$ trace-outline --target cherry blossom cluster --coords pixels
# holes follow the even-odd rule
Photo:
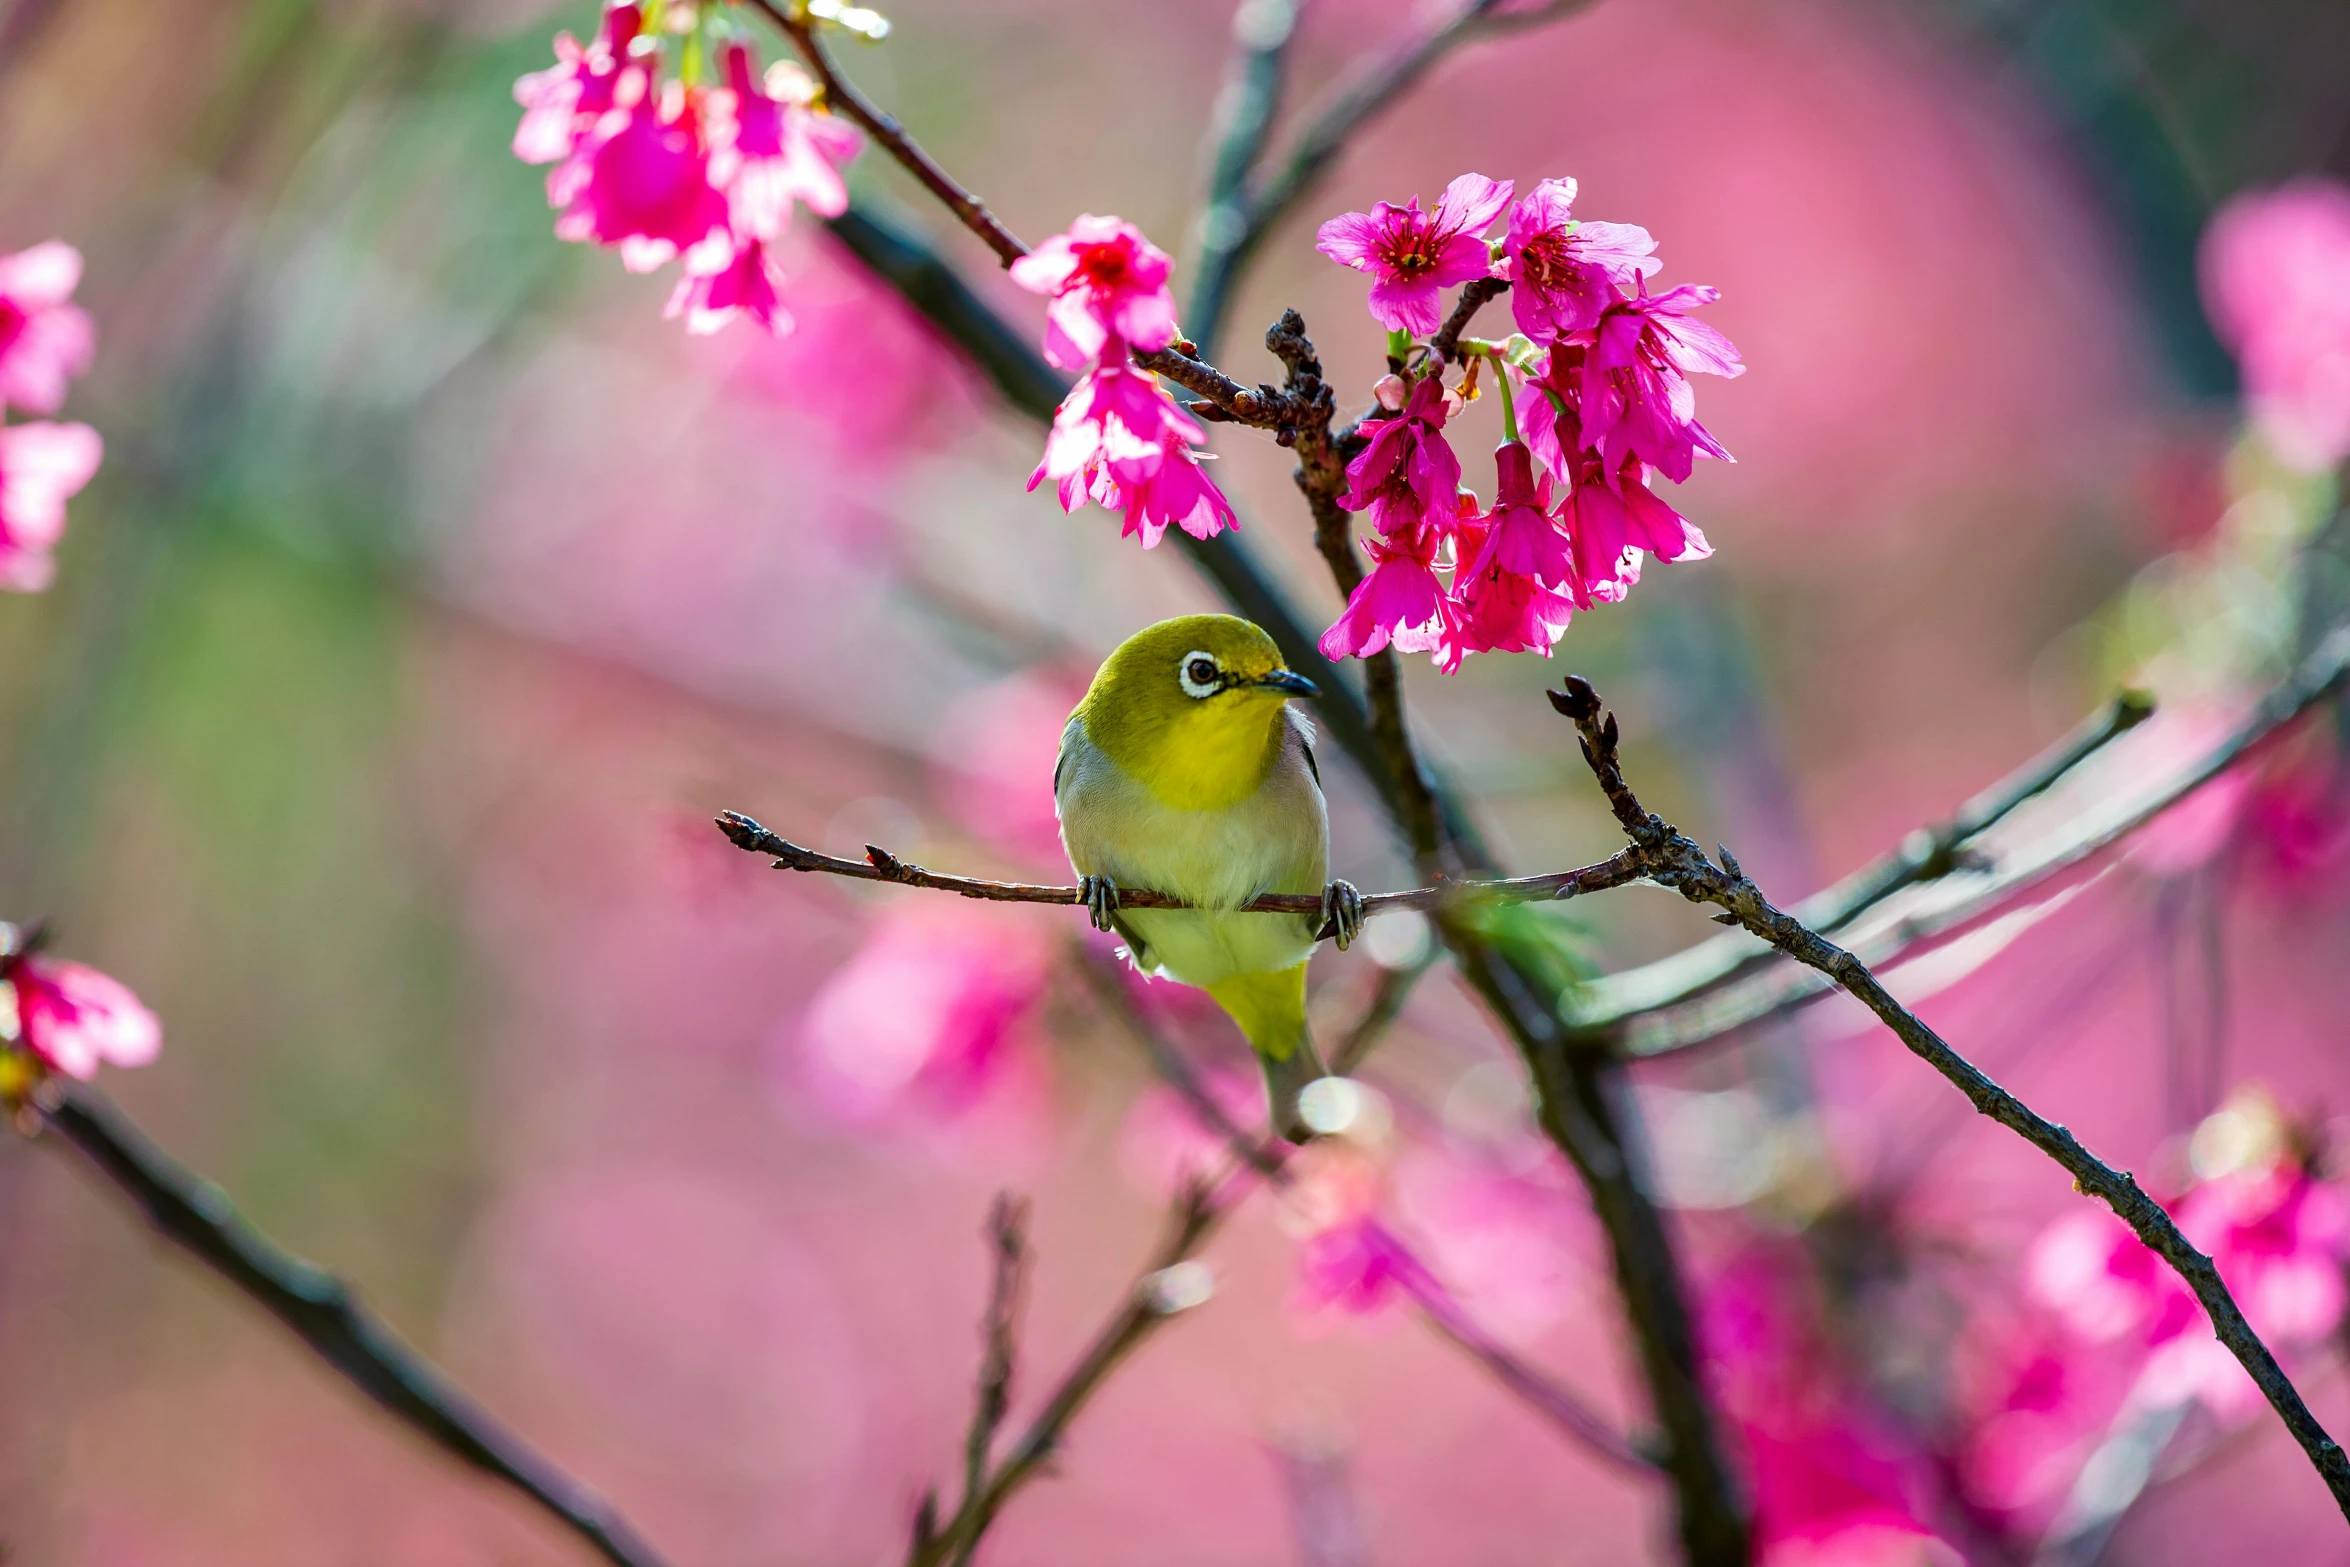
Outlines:
[[[1321,226],[1318,248],[1333,260],[1370,275],[1369,312],[1389,332],[1392,373],[1381,381],[1341,505],[1370,515],[1372,569],[1320,644],[1329,657],[1364,656],[1388,647],[1429,653],[1449,672],[1474,651],[1550,651],[1576,610],[1623,598],[1649,554],[1670,562],[1710,554],[1704,536],[1651,487],[1655,477],[1686,481],[1696,456],[1729,457],[1695,416],[1691,373],[1737,376],[1745,369],[1729,339],[1690,316],[1719,292],[1694,285],[1651,294],[1655,241],[1637,226],[1573,219],[1574,181],[1547,179],[1513,205],[1514,185],[1470,173],[1452,181],[1431,213],[1413,201],[1340,215]],[[1505,345],[1462,340],[1471,364],[1459,387],[1444,386],[1442,361],[1423,340],[1439,332],[1441,290],[1486,279],[1506,281],[1518,331]],[[1494,502],[1486,509],[1460,487],[1461,467],[1444,428],[1470,395],[1486,360],[1500,380],[1505,439],[1497,451]],[[1484,234],[1507,209],[1506,233],[1498,242]]]
[[[552,165],[546,185],[559,239],[616,247],[629,271],[649,272],[679,260],[682,274],[665,311],[699,335],[714,332],[743,316],[778,334],[791,330],[774,251],[797,202],[826,217],[845,211],[848,195],[840,171],[861,147],[858,131],[827,112],[815,81],[791,62],[776,62],[761,72],[752,45],[734,34],[725,7],[682,0],[610,5],[594,40],[584,47],[567,32],[556,37],[556,65],[518,80],[514,95],[525,110],[512,149],[526,163]]]
[[[1009,269],[1016,284],[1050,298],[1043,352],[1052,365],[1084,374],[1057,411],[1042,460],[1028,482],[1030,490],[1051,479],[1066,513],[1089,501],[1124,515],[1123,533],[1153,548],[1172,525],[1201,540],[1238,525],[1233,510],[1202,467],[1203,430],[1177,407],[1153,374],[1133,366],[1129,353],[1162,350],[1177,340],[1175,305],[1168,284],[1170,261],[1137,227],[1118,218],[1087,214],[1019,260]]]
[[[48,415],[62,407],[70,381],[88,369],[94,346],[94,330],[88,315],[71,301],[82,272],[82,256],[73,246],[54,240],[0,258],[0,411]],[[51,551],[64,530],[66,501],[84,487],[101,464],[101,437],[86,424],[37,419],[0,425],[0,589],[34,592],[47,588],[55,575]]]
[[[87,1081],[102,1064],[136,1068],[155,1059],[162,1033],[155,1017],[126,986],[103,972],[83,964],[51,958],[38,950],[39,941],[9,925],[0,926],[0,1022],[0,1105],[18,1104],[38,1078],[52,1072]]]

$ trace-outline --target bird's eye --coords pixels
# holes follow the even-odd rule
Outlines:
[[[1196,699],[1203,699],[1215,694],[1223,686],[1220,666],[1212,655],[1196,651],[1186,655],[1178,668],[1179,683],[1186,694]]]

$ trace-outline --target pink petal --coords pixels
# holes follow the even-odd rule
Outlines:
[[[1514,181],[1496,182],[1484,176],[1472,173],[1457,177],[1447,187],[1437,205],[1435,216],[1438,228],[1474,236],[1480,234],[1509,203],[1514,191]]]

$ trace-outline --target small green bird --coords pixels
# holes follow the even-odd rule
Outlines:
[[[1225,615],[1192,615],[1161,622],[1131,636],[1108,657],[1064,729],[1053,782],[1062,838],[1097,928],[1121,933],[1137,968],[1205,990],[1237,1023],[1264,1065],[1275,1124],[1294,1141],[1308,1136],[1297,1119],[1297,1093],[1325,1071],[1306,1029],[1306,967],[1324,923],[1346,947],[1361,926],[1362,899],[1349,883],[1327,880],[1328,819],[1308,721],[1285,704],[1288,697],[1319,695],[1313,683],[1286,668],[1272,639],[1252,622]],[[1321,916],[1240,911],[1265,893],[1320,893]],[[1165,893],[1196,906],[1185,910],[1119,909],[1119,886]]]

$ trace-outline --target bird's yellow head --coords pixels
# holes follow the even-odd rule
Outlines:
[[[1285,722],[1282,706],[1289,696],[1319,694],[1311,682],[1287,669],[1271,636],[1249,621],[1226,615],[1190,615],[1161,622],[1132,635],[1105,660],[1077,711],[1090,741],[1171,807],[1212,811],[1239,803],[1261,785],[1279,757]]]

